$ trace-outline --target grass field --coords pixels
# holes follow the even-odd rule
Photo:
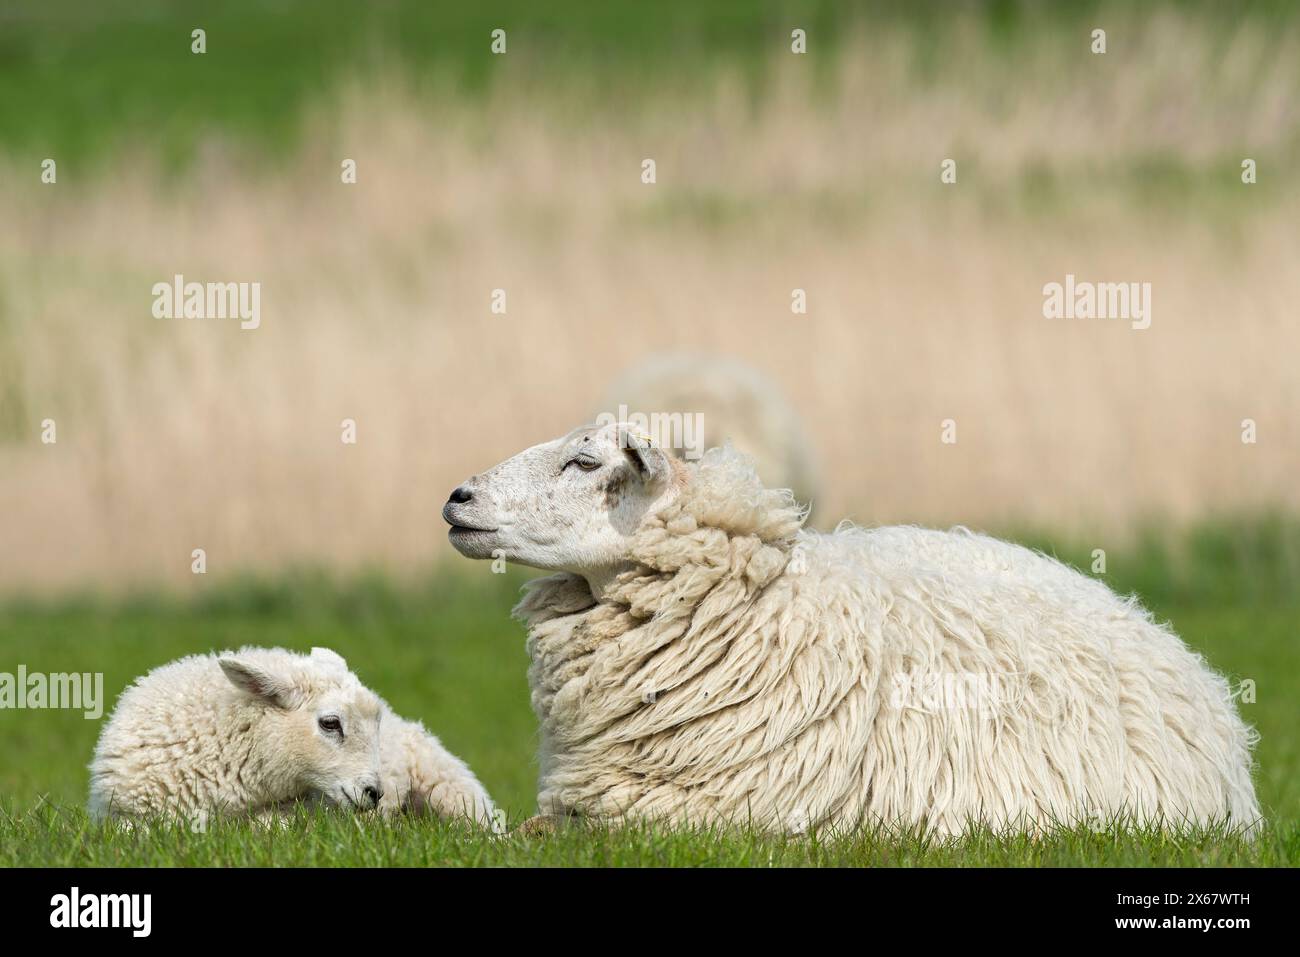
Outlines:
[[[979,867],[1295,866],[1300,857],[1300,830],[1293,825],[1269,828],[1253,842],[1215,831],[1178,834],[1117,828],[1063,829],[1040,838],[975,831],[959,839],[944,841],[920,834],[864,829],[835,834],[811,834],[800,837],[773,836],[746,829],[670,829],[646,826],[573,828],[543,837],[496,836],[438,821],[383,822],[304,808],[283,827],[270,828],[245,822],[222,821],[200,835],[173,824],[156,822],[128,833],[108,831],[87,821],[82,810],[44,806],[24,813],[0,809],[0,866],[403,866],[780,867],[825,866],[835,867],[946,866]]]
[[[1177,835],[1068,831],[1037,840],[980,833],[953,844],[877,831],[822,835],[803,841],[738,832],[672,833],[640,828],[612,833],[578,830],[545,838],[492,838],[434,822],[381,822],[305,814],[285,830],[226,823],[200,836],[167,825],[128,834],[101,831],[85,820],[86,766],[101,724],[71,712],[2,712],[5,746],[0,753],[0,864],[561,864],[1043,864],[1295,864],[1300,861],[1300,751],[1295,733],[1300,686],[1300,599],[1295,588],[1300,561],[1300,528],[1269,518],[1236,526],[1206,526],[1172,544],[1152,535],[1129,553],[1109,555],[1107,580],[1123,592],[1137,591],[1220,671],[1256,684],[1256,701],[1241,703],[1243,715],[1261,731],[1256,782],[1271,825],[1254,844],[1215,833]],[[9,602],[0,613],[0,645],[7,660],[41,671],[104,671],[108,703],[136,675],[180,655],[253,643],[305,650],[316,644],[334,648],[402,714],[420,718],[473,767],[513,823],[533,813],[535,725],[528,703],[522,633],[507,616],[522,578],[469,565],[416,585],[394,586],[382,577],[339,582],[312,573],[282,578],[276,583],[236,582],[188,599],[158,597],[49,603]],[[1038,544],[1087,569],[1087,550],[1039,539]]]
[[[1101,22],[1121,37],[1146,18],[1123,3],[1039,4],[1017,0],[953,3],[937,0],[667,0],[652,6],[610,6],[595,0],[558,0],[541,6],[529,0],[497,0],[488,6],[440,0],[384,0],[360,5],[349,0],[232,0],[196,9],[164,0],[140,0],[125,6],[73,0],[9,0],[0,23],[0,144],[19,154],[64,155],[80,169],[146,141],[176,166],[190,163],[214,135],[290,154],[303,130],[304,112],[358,76],[392,71],[445,83],[469,97],[483,97],[515,85],[578,92],[622,105],[664,85],[695,91],[718,74],[735,73],[753,98],[771,88],[771,58],[788,44],[790,29],[800,27],[811,40],[810,68],[830,79],[845,56],[846,41],[884,34],[890,43],[902,36],[916,51],[914,81],[919,86],[970,65],[962,48],[972,35],[1001,66],[1023,71],[1026,58],[1041,54],[1044,39],[1086,34]],[[1255,0],[1226,7],[1211,0],[1181,0],[1156,6],[1156,13],[1200,19],[1224,51],[1237,28],[1256,29],[1283,43],[1296,12],[1285,0]],[[490,32],[508,30],[509,57],[485,57]],[[198,26],[207,31],[208,52],[200,62],[190,52],[190,32]]]
[[[104,832],[85,820],[86,766],[102,723],[69,712],[0,710],[0,864],[1292,865],[1300,863],[1300,474],[1299,273],[1300,7],[1288,1],[1040,4],[1024,0],[733,0],[612,5],[594,0],[469,4],[438,0],[231,0],[196,8],[168,1],[10,0],[0,15],[0,307],[0,670],[103,672],[106,707],[134,677],[181,655],[249,644],[334,648],[401,713],[421,719],[470,764],[513,822],[533,813],[536,745],[522,632],[507,616],[525,576],[465,563],[445,547],[439,507],[464,476],[594,417],[612,381],[644,357],[673,350],[738,358],[770,376],[795,408],[823,480],[814,519],[983,526],[1061,556],[1087,572],[1103,547],[1107,582],[1142,599],[1218,669],[1250,688],[1239,707],[1261,734],[1256,782],[1269,824],[1254,843],[1228,835],[1066,831],[1036,840],[979,833],[953,843],[871,830],[791,839],[750,833],[570,830],[544,838],[490,837],[435,822],[387,822],[305,812],[281,830],[220,821],[202,835],[166,826]],[[253,281],[266,288],[261,326],[155,318],[151,287],[181,272],[194,281]],[[1046,319],[1042,287],[1066,276],[1152,284],[1152,326]],[[508,29],[508,55],[489,53],[489,32]],[[939,441],[946,419],[960,422],[960,444]],[[794,27],[807,30],[808,54],[790,53]],[[207,551],[208,575],[189,573],[196,547]],[[1096,26],[1109,32],[1104,57],[1088,46]],[[207,53],[189,52],[194,27],[207,30]],[[507,314],[488,310],[495,289],[509,291]],[[340,443],[341,420],[357,422],[358,443]],[[658,162],[654,186],[640,181],[643,158]],[[1243,157],[1258,161],[1257,182],[1242,182]],[[791,311],[792,290],[808,292],[807,314]],[[956,183],[940,181],[943,159],[959,163]],[[57,159],[57,181],[42,182],[44,159]]]

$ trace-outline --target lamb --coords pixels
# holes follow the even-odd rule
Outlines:
[[[428,732],[422,724],[397,717],[385,704],[380,746],[381,797],[378,806],[380,813],[388,815],[405,812],[417,815],[432,814],[443,818],[466,819],[496,831],[501,830],[501,822],[487,792],[466,764],[446,750],[437,737]]]
[[[662,354],[646,358],[619,376],[608,388],[601,412],[603,417],[637,427],[636,416],[666,424],[669,435],[657,434],[653,427],[648,430],[660,447],[680,458],[696,459],[709,447],[728,443],[753,459],[759,476],[769,488],[789,488],[797,501],[811,508],[820,493],[819,469],[798,414],[772,381],[752,366],[734,359],[699,355]],[[691,415],[698,415],[702,426],[699,433],[677,422]]]
[[[1249,830],[1261,816],[1250,775],[1254,733],[1238,717],[1228,683],[1136,603],[1046,556],[977,533],[904,527],[808,532],[789,492],[765,489],[748,461],[729,448],[711,450],[697,465],[682,464],[623,426],[585,427],[522,452],[456,488],[444,509],[452,545],[469,558],[495,556],[557,573],[532,582],[515,612],[528,628],[531,699],[541,725],[539,810],[549,818],[648,818],[696,824],[743,823],[792,832],[865,823],[957,834],[974,825],[1039,832],[1051,825],[1104,821],[1175,826],[1221,823]]]
[[[281,649],[244,648],[234,654],[189,656],[155,669],[125,691],[101,735],[92,761],[89,812],[97,820],[159,814],[200,821],[215,812],[271,816],[296,800],[316,801],[352,810],[427,811],[448,815],[466,814],[483,824],[492,821],[492,804],[473,774],[421,726],[394,716],[384,701],[360,683],[341,656],[323,647],[303,655]]]

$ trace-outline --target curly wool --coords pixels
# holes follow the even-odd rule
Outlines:
[[[91,766],[89,813],[95,818],[163,813],[188,818],[212,812],[266,814],[304,796],[295,776],[294,743],[266,730],[261,719],[269,707],[234,688],[220,669],[221,654],[187,656],[159,667],[140,678],[122,694],[99,740]],[[379,776],[382,793],[380,813],[434,814],[451,818],[466,817],[491,826],[495,808],[483,787],[469,769],[420,724],[397,716],[385,702],[365,688],[337,655],[304,655],[278,648],[243,647],[235,655],[284,676],[298,697],[308,703],[330,689],[351,688],[372,701],[380,716]]]
[[[621,575],[598,604],[580,577],[563,573],[534,581],[514,613],[528,626],[532,701],[542,730],[539,806],[545,814],[656,817],[700,823],[744,822],[797,831],[812,825],[866,821],[959,833],[972,823],[1032,829],[1101,818],[1167,824],[1223,822],[1249,827],[1260,817],[1249,770],[1255,734],[1238,718],[1228,683],[1133,601],[1039,553],[961,529],[945,532],[909,527],[808,532],[789,494],[762,488],[746,461],[728,448],[708,452],[675,502],[646,520],[633,539],[634,569]],[[923,691],[945,675],[994,681],[999,694],[973,708]]]
[[[162,665],[139,678],[122,693],[98,741],[90,769],[89,813],[94,819],[159,813],[188,818],[213,811],[232,812],[264,811],[297,796],[292,762],[276,762],[271,755],[289,752],[295,742],[275,739],[261,730],[268,706],[235,689],[220,668],[221,655],[191,655]],[[357,679],[341,664],[284,650],[244,647],[237,656],[280,675],[298,698],[309,701],[332,689],[361,687]]]
[[[404,812],[419,816],[428,814],[451,819],[467,819],[486,827],[495,827],[494,806],[486,791],[465,762],[453,755],[421,723],[397,717],[386,704],[381,726],[380,756],[382,797],[378,809],[385,814]]]

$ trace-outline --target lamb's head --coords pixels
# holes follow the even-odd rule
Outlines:
[[[253,735],[250,773],[259,777],[255,786],[268,803],[303,797],[350,809],[376,808],[382,793],[380,785],[380,735],[381,699],[362,685],[337,653],[318,647],[308,656],[250,648],[218,659],[221,668],[253,713],[248,733]]]
[[[614,572],[629,560],[632,537],[648,514],[668,504],[681,486],[685,466],[621,423],[579,428],[563,437],[529,448],[455,488],[442,512],[450,526],[449,539],[458,551],[470,558],[501,558],[542,569],[574,572],[592,580]]]

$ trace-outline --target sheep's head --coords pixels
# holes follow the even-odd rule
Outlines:
[[[254,728],[253,756],[265,800],[276,801],[304,797],[351,809],[376,808],[380,798],[380,720],[383,703],[350,672],[342,658],[328,649],[315,648],[310,656],[270,654],[252,648],[217,660],[228,679],[258,712]]]
[[[528,449],[483,473],[473,476],[454,490],[443,510],[452,545],[468,558],[502,558],[541,569],[574,572],[594,581],[614,573],[630,559],[631,539],[648,513],[668,503],[681,484],[684,466],[622,424],[582,427],[563,437]]]

